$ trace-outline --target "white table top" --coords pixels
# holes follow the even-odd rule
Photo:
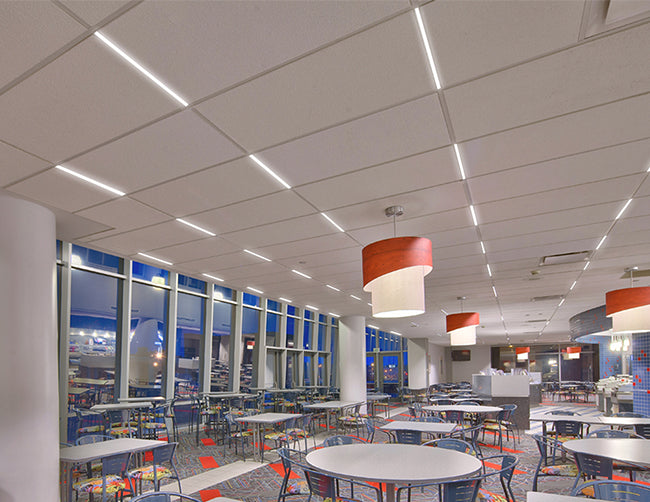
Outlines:
[[[467,413],[495,413],[503,410],[502,408],[494,406],[472,405],[466,405],[458,404],[456,405],[439,405],[423,406],[422,409],[428,411],[438,412],[451,411],[459,411]]]
[[[306,457],[306,462],[314,468],[334,476],[365,481],[402,484],[445,481],[469,476],[480,471],[482,465],[480,461],[472,456],[452,450],[412,445],[374,443],[376,444],[358,444],[327,447],[309,453]]]
[[[125,402],[115,403],[101,404],[95,405],[90,408],[93,411],[97,411],[122,410],[137,409],[148,408],[152,407],[152,403],[149,399],[148,401],[138,402]]]
[[[338,409],[355,406],[359,404],[364,404],[360,401],[358,402],[350,401],[325,401],[323,402],[303,405],[303,409]]]
[[[165,397],[159,396],[154,397],[139,397],[121,398],[117,398],[120,403],[124,402],[125,403],[143,403],[147,402],[158,403],[166,401]]]
[[[613,459],[619,461],[636,465],[650,468],[650,441],[645,439],[607,438],[587,438],[589,439],[571,440],[563,443],[563,447],[569,451],[594,455]]]
[[[553,422],[562,421],[567,421],[578,422],[593,425],[626,425],[631,426],[639,424],[650,424],[650,418],[622,417],[591,416],[571,415],[542,415],[529,416],[531,421]]]
[[[370,401],[374,401],[387,399],[391,397],[389,394],[369,394],[366,396],[366,400]]]
[[[526,502],[567,502],[582,501],[589,500],[595,502],[606,502],[599,499],[586,499],[583,497],[570,496],[566,495],[561,495],[549,493],[536,492],[528,491]]]
[[[109,456],[121,453],[143,451],[166,445],[164,444],[168,444],[160,441],[128,438],[124,438],[101,442],[69,447],[60,448],[60,461],[71,463],[83,463]]]
[[[244,423],[248,423],[271,424],[283,422],[289,420],[303,416],[299,414],[279,413],[262,413],[260,414],[240,417],[235,419],[236,421]]]
[[[381,426],[381,430],[401,430],[418,431],[428,433],[449,433],[456,429],[457,424],[453,423],[423,422],[415,421],[394,421]]]

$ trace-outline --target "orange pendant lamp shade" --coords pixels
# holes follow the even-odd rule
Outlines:
[[[475,312],[470,312],[466,313],[462,313],[450,314],[446,316],[447,331],[450,335],[450,342],[452,346],[475,345],[476,343],[476,328],[479,324],[479,314]]]
[[[650,287],[635,287],[611,291],[606,293],[606,316],[612,318],[612,333],[627,333],[650,332]]]
[[[581,351],[581,347],[567,347],[566,351],[567,355],[567,359],[579,359],[580,357]]]
[[[530,347],[516,347],[515,349],[517,362],[518,361],[523,361],[528,360],[529,353],[530,351]]]
[[[375,242],[364,247],[362,253],[364,291],[372,293],[372,312],[374,317],[387,318],[407,317],[421,314],[425,312],[424,290],[424,277],[433,270],[432,257],[432,245],[429,239],[417,237],[396,237]]]

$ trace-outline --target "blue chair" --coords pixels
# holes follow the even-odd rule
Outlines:
[[[361,439],[355,436],[343,435],[337,435],[326,438],[323,442],[323,447],[328,447],[340,445],[346,445],[360,443],[366,443]]]
[[[515,497],[511,485],[511,483],[515,468],[519,461],[514,455],[496,455],[492,456],[482,458],[483,464],[484,474],[488,474],[486,467],[486,461],[491,464],[496,460],[500,460],[500,466],[495,470],[497,471],[489,474],[499,475],[499,479],[506,499],[515,502]],[[485,502],[493,500],[501,500],[500,496],[485,489],[481,488],[479,497]]]
[[[116,439],[112,436],[101,434],[89,434],[80,437],[75,441],[75,445],[80,445],[97,443]]]
[[[447,502],[475,502],[479,493],[479,489],[484,477],[483,476],[442,483],[433,483],[400,487],[397,491],[397,502],[401,502],[404,492],[407,492],[407,500],[410,500],[410,496],[411,490],[418,489],[433,489],[438,491],[438,499]]]
[[[572,488],[575,490],[582,476],[586,481],[593,480],[597,477],[595,476],[604,477],[611,480],[613,475],[613,463],[612,459],[578,452],[574,452],[575,461],[579,471],[578,476],[576,476],[574,484]],[[584,494],[590,496],[589,492]]]
[[[284,476],[281,484],[277,502],[283,502],[287,497],[304,495],[304,493],[307,489],[307,486],[302,487],[302,483],[289,484],[291,473],[294,466],[300,467],[301,469],[308,468],[305,459],[306,453],[301,451],[288,448],[279,448],[277,451],[280,457],[284,471]]]
[[[152,492],[145,494],[141,495],[131,500],[131,502],[138,502],[142,501],[149,502],[170,502],[174,501],[181,502],[202,502],[195,498],[185,495],[179,493],[167,492]]]
[[[353,492],[350,493],[350,497],[343,496],[338,489],[339,485],[339,481],[347,483],[351,483],[351,487],[363,487],[368,490],[374,492],[377,502],[383,502],[382,491],[375,487],[366,483],[341,479],[339,478],[306,468],[303,471],[305,475],[310,492],[309,501],[314,495],[321,498],[320,499],[341,502],[360,502],[361,499],[354,498]],[[364,496],[364,500],[368,500]]]
[[[590,438],[594,437],[597,438],[630,438],[630,433],[626,431],[609,429],[600,429],[589,433],[587,437]]]
[[[153,464],[130,470],[128,475],[134,480],[138,482],[140,492],[142,492],[142,481],[147,481],[152,482],[154,486],[154,490],[160,490],[160,481],[163,479],[175,479],[178,483],[179,490],[178,491],[182,493],[180,477],[175,465],[174,456],[176,447],[178,443],[168,443],[152,449]]]
[[[395,431],[396,442],[401,444],[405,444],[418,445],[422,444],[422,431],[404,430],[399,430],[399,429]]]
[[[573,490],[572,495],[577,495],[593,492],[593,496],[598,499],[610,501],[629,502],[645,502],[650,500],[650,487],[631,482],[617,481],[595,480],[578,486]]]
[[[466,441],[460,439],[454,438],[443,438],[426,442],[422,446],[438,447],[456,451],[472,455],[477,457],[477,452],[471,444]]]
[[[94,477],[78,481],[73,484],[73,489],[78,493],[88,493],[90,502],[94,501],[94,495],[101,494],[103,502],[108,501],[108,495],[113,495],[117,498],[118,494],[123,494],[126,490],[133,494],[131,488],[132,484],[129,478],[127,470],[131,455],[131,453],[124,453],[107,457],[102,459],[101,477]]]
[[[576,477],[579,471],[577,467],[573,462],[569,463],[557,461],[555,453],[558,449],[562,450],[562,444],[551,436],[532,435],[533,440],[535,440],[537,446],[540,454],[540,459],[538,463],[533,477],[532,490],[537,492],[539,477]],[[553,453],[549,459],[549,451]]]

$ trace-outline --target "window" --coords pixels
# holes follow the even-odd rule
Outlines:
[[[266,328],[266,345],[270,347],[276,347],[280,346],[280,315],[268,312],[267,311]]]
[[[132,263],[132,270],[133,278],[162,285],[169,285],[169,272],[163,269],[134,261]]]
[[[215,392],[226,391],[232,389],[229,382],[230,376],[229,370],[230,352],[230,344],[233,325],[235,305],[229,303],[214,301],[213,306],[212,351],[211,370],[211,378],[210,391]]]
[[[295,336],[297,323],[297,319],[291,317],[287,317],[287,321],[286,346],[288,348],[293,348],[295,345]]]
[[[304,321],[303,342],[303,349],[312,349],[312,338],[314,327],[314,323],[306,320]]]
[[[321,351],[325,350],[325,341],[327,326],[324,324],[320,324],[319,323],[318,328],[317,350]]]
[[[235,292],[231,288],[223,287],[225,286],[214,285],[214,292],[215,300],[226,300],[233,301]]]
[[[254,357],[256,345],[259,343],[259,330],[260,310],[243,307],[242,330],[242,363],[240,369],[240,389],[244,392],[250,389],[253,383],[253,370],[255,361]],[[254,386],[260,386],[256,380]]]
[[[260,297],[247,293],[243,293],[243,304],[251,306],[258,307],[261,305]]]
[[[179,274],[178,277],[178,286],[179,290],[183,290],[200,294],[205,294],[206,290],[206,282],[204,281],[187,276]]]
[[[311,386],[313,381],[312,377],[313,373],[313,356],[305,354],[304,359],[304,370],[303,381],[305,386]]]
[[[200,351],[204,322],[205,300],[201,297],[178,292],[176,344],[175,375],[175,395],[189,395],[198,392]]]
[[[120,268],[121,260],[116,256],[76,245],[72,245],[72,251],[71,262],[72,266],[82,266],[115,273],[120,273]]]

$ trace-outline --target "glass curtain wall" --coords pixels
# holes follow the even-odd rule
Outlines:
[[[368,391],[383,392],[395,396],[399,394],[401,388],[408,384],[406,350],[406,342],[396,333],[385,332],[374,327],[366,327],[366,374]]]
[[[206,285],[204,281],[200,281],[184,276],[179,276],[179,288],[177,309],[175,369],[175,395],[188,395],[197,393],[199,389],[199,378],[201,347],[201,342],[204,330],[206,297],[205,292]]]

